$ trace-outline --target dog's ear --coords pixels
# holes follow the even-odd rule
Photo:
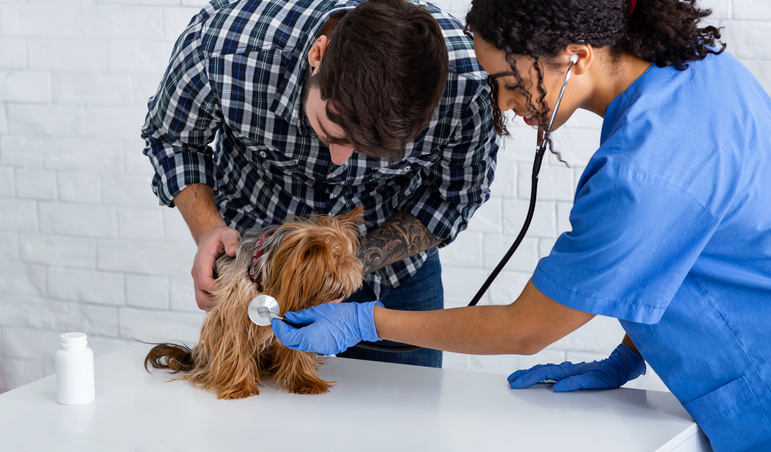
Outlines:
[[[265,286],[265,291],[277,299],[281,308],[282,315],[287,311],[296,311],[319,304],[328,290],[329,282],[336,278],[336,271],[334,258],[328,245],[320,240],[309,231],[300,231],[303,233],[293,234],[284,238],[281,249],[273,255],[272,269],[274,276]]]
[[[342,229],[347,229],[352,228],[359,231],[359,224],[363,222],[363,218],[364,210],[362,206],[359,206],[347,213],[334,217],[329,217],[338,223],[339,227]]]
[[[341,217],[318,216],[307,221],[294,223],[293,230],[283,237],[280,248],[271,255],[272,273],[265,286],[265,291],[273,296],[278,300],[283,312],[303,309],[349,296],[359,288],[363,282],[361,271],[362,265],[356,256],[358,250],[361,233],[357,223],[363,209],[358,209]]]

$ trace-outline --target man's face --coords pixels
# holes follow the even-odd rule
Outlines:
[[[329,148],[332,162],[336,165],[341,165],[349,159],[353,152],[353,148],[338,144],[331,143],[330,138],[344,139],[345,136],[342,128],[333,122],[327,117],[326,110],[327,102],[321,99],[320,90],[309,80],[310,87],[307,93],[304,106],[306,115],[319,140]],[[313,75],[318,70],[314,68]]]

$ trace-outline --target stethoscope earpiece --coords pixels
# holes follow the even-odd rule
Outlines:
[[[524,238],[528,230],[534,214],[537,195],[538,177],[543,159],[558,109],[560,105],[574,65],[578,60],[579,56],[575,54],[569,57],[571,65],[566,72],[564,80],[547,126],[545,129],[535,154],[531,180],[531,192],[528,210],[525,220],[521,229],[514,242],[495,268],[482,285],[471,301],[467,306],[476,306],[479,301],[517,249]]]

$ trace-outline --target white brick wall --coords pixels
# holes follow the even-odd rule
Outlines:
[[[138,138],[148,97],[155,92],[175,39],[204,0],[123,0],[119,2],[84,2],[80,0],[0,0],[0,392],[53,373],[53,357],[61,331],[85,330],[97,356],[122,347],[136,339],[149,341],[195,339],[203,314],[196,308],[189,271],[196,248],[178,211],[159,207],[150,189],[151,165],[141,153],[144,143]],[[517,234],[526,210],[535,133],[517,122],[500,154],[492,199],[476,213],[470,227],[452,246],[441,250],[447,307],[466,305]],[[574,185],[599,139],[600,118],[581,112],[553,138],[572,168],[568,169],[549,156],[542,171],[537,212],[530,231],[521,248],[480,303],[507,304],[519,294],[540,257],[546,256],[559,233],[567,229]],[[535,356],[471,356],[447,353],[444,366],[503,374],[539,363],[605,358],[624,334],[613,319],[599,318]],[[709,22],[723,27],[728,49],[746,63],[767,89],[771,89],[771,49],[764,44],[771,32],[771,5],[765,0],[704,0],[715,11]],[[469,0],[440,0],[436,3],[463,20]],[[653,374],[632,384],[641,387],[664,388]]]

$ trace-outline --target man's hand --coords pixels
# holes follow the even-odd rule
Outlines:
[[[211,294],[217,287],[213,275],[215,260],[224,253],[231,257],[235,257],[237,245],[241,237],[238,231],[226,226],[222,226],[212,230],[199,241],[198,250],[196,254],[191,272],[194,283],[196,301],[199,308],[208,312],[215,306]]]
[[[192,184],[185,187],[174,199],[175,204],[185,220],[198,247],[191,272],[194,282],[195,295],[197,304],[199,308],[208,312],[214,305],[210,294],[217,288],[213,276],[214,265],[217,258],[225,253],[231,256],[235,256],[237,243],[240,239],[240,233],[234,229],[228,227],[218,212],[213,189],[205,184]]]

